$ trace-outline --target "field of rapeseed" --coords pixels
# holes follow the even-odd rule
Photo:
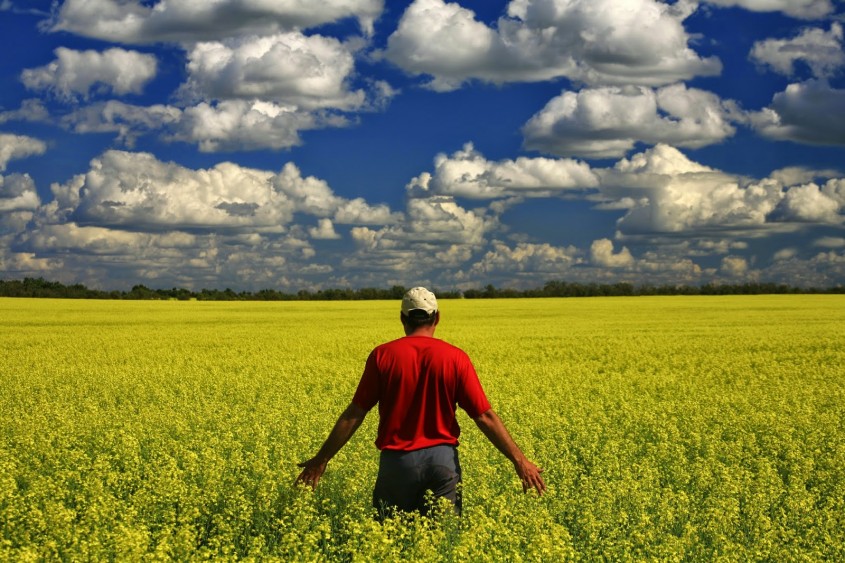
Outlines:
[[[461,412],[465,516],[402,517],[379,524],[370,517],[370,494],[377,467],[375,411],[330,465],[316,493],[292,485],[300,461],[312,456],[351,397],[367,355],[374,345],[401,335],[398,302],[319,302],[257,303],[68,301],[0,299],[0,561],[105,560],[153,561],[210,559],[323,561],[406,560],[447,561],[655,560],[804,561],[845,559],[845,296],[759,296],[441,301],[443,321],[436,335],[464,348],[473,359],[490,400],[526,454],[546,470],[547,496],[523,495],[512,468]]]

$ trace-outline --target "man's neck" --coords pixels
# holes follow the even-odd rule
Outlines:
[[[436,324],[431,326],[426,326],[420,327],[412,331],[405,330],[407,336],[418,336],[433,337],[436,328]]]

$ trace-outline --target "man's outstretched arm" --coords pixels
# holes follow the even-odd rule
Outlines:
[[[351,402],[340,416],[318,453],[312,458],[297,465],[304,468],[294,483],[301,483],[315,488],[324,472],[329,461],[348,441],[362,423],[367,413],[360,407]]]
[[[492,408],[474,419],[475,423],[494,446],[508,458],[514,465],[515,469],[523,484],[523,489],[526,492],[533,487],[541,495],[546,491],[546,486],[541,474],[543,470],[539,468],[527,458],[513,440],[500,418]]]

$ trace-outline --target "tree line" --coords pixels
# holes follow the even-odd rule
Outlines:
[[[212,289],[190,290],[184,288],[154,289],[141,284],[135,285],[128,291],[91,289],[82,284],[65,285],[59,282],[46,280],[42,278],[25,278],[21,280],[0,280],[0,297],[151,300],[251,301],[362,300],[400,300],[407,289],[403,286],[395,285],[389,288],[346,288],[324,289],[313,291],[305,290],[289,293],[273,289],[263,289],[256,292]],[[548,281],[542,287],[522,290],[507,288],[497,288],[491,284],[483,288],[460,291],[433,289],[439,298],[504,298],[632,296],[667,295],[740,295],[818,293],[845,293],[845,287],[841,285],[827,288],[803,288],[782,284],[762,282],[750,282],[739,284],[674,285],[636,285],[629,283],[600,284],[559,281]]]

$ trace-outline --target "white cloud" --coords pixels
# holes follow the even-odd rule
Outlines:
[[[478,250],[487,245],[486,235],[498,226],[497,218],[487,214],[485,210],[468,210],[457,204],[453,198],[445,196],[407,199],[404,221],[378,229],[363,227],[352,227],[350,234],[358,251],[342,259],[343,267],[363,277],[363,283],[374,283],[380,286],[385,284],[384,276],[407,276],[414,272],[432,272],[450,279],[455,268],[466,262]],[[424,279],[414,279],[410,283],[427,283]],[[409,283],[407,279],[396,283]]]
[[[612,241],[608,239],[594,240],[590,248],[590,254],[591,260],[594,265],[611,268],[627,268],[632,266],[635,261],[629,250],[625,246],[615,255]]]
[[[44,277],[48,276],[52,279],[59,277],[66,277],[69,281],[78,282],[78,278],[74,278],[72,274],[64,273],[63,269],[65,264],[63,260],[54,258],[39,258],[34,253],[24,252],[11,252],[5,244],[0,247],[0,270],[7,276],[13,278],[36,277]]]
[[[184,94],[201,100],[240,99],[249,100],[260,99],[296,109],[311,110],[324,108],[349,109],[359,108],[365,101],[364,91],[347,91],[347,82],[354,68],[354,58],[349,46],[334,39],[320,36],[306,36],[296,31],[261,37],[246,37],[224,42],[217,41],[199,43],[189,51],[187,64],[188,78],[182,89]]]
[[[295,164],[288,162],[272,180],[273,188],[287,197],[293,206],[293,211],[321,218],[331,218],[334,223],[343,224],[374,225],[383,225],[395,223],[401,220],[403,214],[391,212],[386,204],[371,205],[361,198],[350,200],[335,195],[330,187],[324,180],[311,176],[303,177]]]
[[[781,11],[793,17],[804,19],[818,19],[833,13],[835,9],[831,0],[704,0],[710,4],[726,7],[738,6],[751,11],[762,12]]]
[[[779,140],[787,140],[811,144],[840,145],[845,144],[845,90],[832,88],[828,82],[823,80],[810,80],[805,82],[788,85],[785,91],[775,94],[770,107],[750,116],[752,125],[764,136]]]
[[[93,90],[97,93],[112,93],[120,95],[141,93],[145,85],[155,77],[157,69],[157,59],[152,55],[112,47],[102,52],[92,50],[80,51],[60,47],[55,50],[56,60],[43,67],[24,70],[20,78],[26,87],[33,90],[48,90],[62,98],[73,99],[79,96],[87,99]]]
[[[62,4],[52,29],[110,41],[133,44],[144,44],[158,42],[191,42],[243,35],[265,34],[313,27],[351,17],[357,19],[363,31],[368,34],[372,32],[373,24],[383,11],[383,0],[326,0],[319,2],[308,0],[289,0],[282,2],[269,2],[265,0],[197,0],[161,1],[154,5],[136,0],[117,2],[110,0],[67,0]]]
[[[36,190],[35,184],[30,176],[18,174],[4,176],[0,175],[0,213],[6,213],[18,211],[34,211],[40,206],[41,202]]]
[[[690,250],[690,255],[694,255],[705,256],[713,254],[727,254],[733,250],[744,250],[748,248],[748,243],[741,241],[730,239],[699,239],[694,246],[694,250]]]
[[[337,117],[324,118],[316,114],[301,111],[267,102],[232,100],[215,104],[203,103],[185,109],[173,139],[197,143],[201,151],[210,152],[229,150],[252,150],[265,148],[280,149],[300,145],[299,131],[313,129],[329,125],[343,125],[346,121]]]
[[[480,199],[504,198],[509,196],[528,197],[547,197],[567,191],[594,188],[598,187],[598,179],[587,164],[569,159],[521,158],[496,162],[488,161],[469,143],[450,156],[443,154],[436,155],[434,174],[425,172],[411,181],[406,188],[411,195],[449,195]]]
[[[132,148],[139,137],[145,134],[178,125],[183,117],[182,110],[173,106],[157,104],[150,106],[140,106],[128,104],[115,100],[110,100],[106,102],[91,104],[70,113],[62,119],[62,124],[77,133],[101,133],[112,132],[117,133],[117,140],[126,146]]]
[[[471,78],[496,83],[519,81],[541,81],[564,77],[589,84],[628,84],[661,85],[702,75],[714,75],[720,73],[721,65],[716,58],[702,59],[687,46],[689,38],[681,23],[693,10],[692,4],[684,2],[671,5],[653,0],[629,0],[622,5],[614,0],[513,0],[508,7],[508,17],[501,17],[495,30],[476,20],[472,11],[442,0],[415,0],[402,16],[398,28],[389,38],[385,57],[411,74],[433,76],[430,86],[436,90],[452,90]]]
[[[72,215],[76,221],[87,224],[137,229],[236,228],[241,227],[279,229],[292,218],[293,206],[285,196],[271,188],[272,173],[245,168],[229,163],[221,163],[211,169],[195,171],[170,163],[160,162],[150,154],[109,151],[93,160],[80,191],[79,204]]]
[[[323,239],[327,240],[338,239],[341,237],[335,231],[331,220],[326,218],[318,219],[318,226],[309,228],[309,235],[315,239]]]
[[[260,101],[232,100],[211,104],[204,102],[182,109],[169,105],[136,106],[111,99],[107,102],[92,104],[67,114],[62,120],[62,124],[77,133],[96,133],[113,132],[117,134],[117,140],[129,148],[133,147],[139,137],[157,132],[163,140],[195,143],[202,152],[213,152],[235,150],[284,149],[301,144],[300,132],[304,130],[344,126],[348,123],[345,117],[321,112],[298,111],[293,107]]]
[[[796,63],[803,62],[809,67],[816,78],[828,78],[837,73],[845,64],[845,51],[843,51],[843,29],[841,24],[833,23],[829,32],[816,28],[806,29],[793,39],[770,39],[755,43],[750,54],[751,60],[768,67],[780,74],[791,77],[795,72]]]
[[[845,276],[845,253],[841,250],[831,250],[821,252],[807,259],[801,259],[797,255],[783,257],[764,270],[759,273],[769,279],[775,279],[779,282],[796,286],[821,288],[837,286],[842,287]]]
[[[174,262],[182,259],[184,250],[196,248],[199,238],[191,234],[179,232],[157,233],[131,232],[93,226],[80,226],[74,223],[65,224],[43,225],[26,238],[27,246],[43,253],[59,253],[70,252],[88,255],[111,256],[128,256],[135,255],[137,261],[142,262],[153,254],[160,258],[170,257]]]
[[[787,248],[781,249],[774,253],[773,258],[774,261],[777,262],[790,260],[794,258],[798,255],[798,249],[794,247],[789,247]]]
[[[527,122],[523,129],[526,147],[558,155],[592,157],[611,157],[622,156],[639,142],[651,144],[666,143],[678,146],[695,148],[719,142],[734,134],[735,130],[731,123],[731,115],[739,112],[734,103],[721,101],[715,94],[677,84],[654,90],[642,87],[584,89],[579,92],[566,92],[554,98],[538,113]]]
[[[558,276],[569,270],[572,266],[581,262],[580,253],[575,247],[558,247],[545,243],[536,244],[532,243],[519,243],[512,247],[501,241],[493,241],[491,250],[485,253],[482,258],[470,267],[469,274],[479,279],[483,279],[507,273],[529,273],[533,276]]]
[[[793,221],[834,224],[843,223],[845,219],[840,213],[843,206],[843,201],[838,201],[836,197],[824,193],[817,184],[810,184],[793,187],[786,191],[778,209],[783,215],[784,219]]]
[[[833,169],[821,170],[798,166],[791,166],[772,171],[769,175],[769,177],[787,186],[808,183],[818,179],[829,179],[837,177],[842,173]]]
[[[36,155],[44,154],[46,151],[46,144],[42,141],[29,136],[0,133],[0,172],[5,171],[8,164],[11,160],[20,159]]]
[[[473,210],[466,210],[449,197],[440,196],[428,198],[417,198],[408,200],[406,213],[407,217],[406,225],[416,241],[426,241],[471,244],[481,244],[484,240],[484,234],[495,225],[495,220]]]
[[[751,183],[691,161],[677,149],[664,145],[658,145],[652,149],[619,161],[614,168],[602,171],[602,192],[609,197],[630,198],[637,203],[618,223],[619,229],[626,233],[687,232],[691,234],[700,229],[754,228],[765,225],[767,216],[774,210],[782,198],[781,185],[772,180]]]
[[[845,206],[845,178],[831,178],[822,186],[804,181],[810,178],[822,178],[836,172],[795,168],[774,171],[771,177],[757,180],[727,173],[692,161],[676,148],[663,144],[618,161],[612,168],[591,168],[574,160],[534,159],[525,158],[495,162],[489,161],[469,144],[449,156],[443,154],[436,156],[434,173],[422,173],[408,184],[410,221],[416,197],[425,202],[435,201],[432,196],[449,196],[476,199],[500,199],[489,205],[486,213],[493,217],[528,197],[553,197],[565,195],[598,202],[597,207],[606,210],[623,210],[627,213],[616,222],[620,237],[673,233],[683,237],[696,237],[700,243],[697,252],[701,255],[747,249],[746,243],[728,237],[757,236],[774,231],[795,230],[800,223],[839,224],[842,220],[841,211]],[[607,242],[597,245],[595,258],[610,263]],[[616,260],[628,261],[625,249]],[[478,232],[489,232],[490,224]],[[710,241],[710,247],[700,241]]]
[[[63,185],[53,186],[56,204],[47,210],[56,222],[66,216],[79,224],[137,231],[210,230],[221,232],[283,232],[293,219],[294,212],[327,219],[340,214],[349,223],[373,223],[394,221],[398,218],[384,206],[370,206],[365,203],[336,196],[325,182],[313,177],[302,177],[297,167],[290,162],[278,173],[246,168],[226,161],[206,170],[193,170],[171,163],[160,162],[151,154],[117,151],[108,151],[92,161],[90,170]],[[57,209],[60,204],[67,207],[64,211]]]
[[[836,237],[828,236],[826,237],[822,237],[814,241],[814,246],[833,249],[841,248],[845,248],[845,237]]]
[[[747,260],[744,258],[736,256],[728,256],[722,259],[720,267],[720,272],[730,278],[744,278],[749,272],[749,266]]]
[[[44,122],[48,121],[49,117],[49,113],[46,107],[42,101],[38,99],[27,99],[22,101],[21,106],[18,110],[12,110],[0,112],[0,123],[4,123],[8,121],[21,121]]]
[[[101,287],[104,283],[124,289],[141,281],[154,286],[200,288],[242,287],[255,290],[266,287],[300,289],[309,284],[308,275],[324,275],[332,271],[332,267],[314,260],[314,248],[293,229],[290,233],[265,235],[254,233],[232,234],[218,233],[190,233],[175,231],[150,232],[121,230],[97,226],[81,226],[74,223],[42,224],[21,236],[18,246],[22,252],[12,254],[11,258],[28,257],[32,263],[38,260],[60,266],[64,275],[93,287]],[[56,264],[55,257],[61,257],[61,262]]]
[[[362,198],[356,198],[352,200],[343,200],[339,202],[333,216],[334,222],[339,224],[382,225],[397,223],[401,221],[403,217],[401,213],[392,212],[387,204],[370,205]]]

